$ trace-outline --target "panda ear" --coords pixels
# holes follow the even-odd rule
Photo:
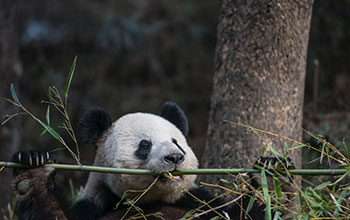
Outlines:
[[[80,119],[78,123],[77,135],[80,142],[87,144],[93,144],[97,142],[98,140],[103,134],[112,124],[110,115],[105,111],[102,109],[98,108],[94,108],[84,113],[84,114]]]
[[[161,110],[161,117],[162,117],[167,120],[174,124],[186,137],[189,131],[188,121],[183,111],[176,103],[169,101],[168,101],[164,103]]]

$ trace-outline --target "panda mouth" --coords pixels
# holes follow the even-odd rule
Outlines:
[[[183,181],[183,175],[176,175],[176,176],[171,174],[171,172],[175,171],[177,170],[172,170],[174,171],[171,171],[164,173],[160,175],[159,174],[159,179],[163,182],[174,180],[177,181]]]

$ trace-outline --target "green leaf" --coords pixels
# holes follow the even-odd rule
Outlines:
[[[309,220],[310,219],[308,215],[305,215],[303,218],[303,220]]]
[[[307,145],[303,144],[299,144],[301,145],[297,145],[289,147],[288,151],[289,149],[289,151],[304,147]]]
[[[326,154],[324,152],[326,144],[326,142],[327,141],[323,140],[322,149],[320,160],[320,164],[322,164],[324,154]]]
[[[127,189],[126,191],[124,191],[119,202],[117,203],[115,209],[117,209],[121,203],[122,202],[123,202],[126,197],[127,197],[128,193]]]
[[[50,106],[48,105],[46,113],[46,117],[47,125],[50,125],[50,115],[49,117],[50,113]]]
[[[260,152],[260,156],[264,156],[263,155],[265,151],[265,147],[262,147]]]
[[[329,181],[327,181],[315,187],[315,190],[320,190],[326,187],[331,185],[331,182]]]
[[[270,220],[272,219],[271,208],[271,198],[268,192],[268,186],[266,174],[264,169],[262,169],[261,172],[261,179],[263,192],[265,201],[266,201],[266,205],[265,218],[266,220]]]
[[[276,204],[277,202],[276,206],[278,206],[280,204],[282,197],[282,193],[281,184],[279,179],[275,177],[273,177],[273,182],[275,191],[276,199]]]
[[[14,85],[12,82],[10,85],[10,89],[13,100],[18,104],[20,104],[20,103],[15,91]]]
[[[248,205],[246,209],[246,216],[252,208],[254,204],[256,197],[254,193],[250,198]]]
[[[336,213],[339,212],[343,212],[343,209],[341,207],[342,203],[341,205],[341,199],[339,203],[339,200],[336,200],[334,195],[330,194],[330,196],[334,202],[337,208]]]
[[[285,151],[284,157],[287,158],[288,158],[288,154],[289,150],[288,145],[285,141],[284,143],[284,153]]]
[[[38,121],[45,129],[46,130],[55,138],[58,140],[61,138],[59,134],[52,128],[50,126],[39,120]]]
[[[232,181],[231,181],[224,179],[220,179],[221,182],[228,184],[232,184]]]
[[[281,153],[278,153],[276,149],[274,149],[271,145],[270,148],[273,154],[278,157],[283,157],[279,154]]]
[[[322,205],[321,204],[317,202],[312,200],[309,196],[310,195],[305,195],[305,199],[306,199],[313,209],[318,209],[322,208],[323,209]]]
[[[273,220],[278,220],[283,219],[281,217],[281,213],[278,211],[276,211],[274,215],[274,216]]]
[[[316,200],[320,202],[322,201],[322,197],[311,187],[308,187],[308,189],[311,193],[312,195],[315,199]]]
[[[64,91],[64,95],[67,99],[68,96],[68,93],[72,79],[73,76],[75,71],[76,65],[77,57],[76,55],[73,61],[73,63],[69,72],[65,85]]]
[[[50,86],[48,89],[47,97],[48,96],[49,101],[52,101],[51,88]]]
[[[43,129],[43,130],[40,135],[40,136],[44,136],[42,135],[46,134],[47,130]]]

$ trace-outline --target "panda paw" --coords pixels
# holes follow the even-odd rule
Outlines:
[[[34,168],[42,166],[46,164],[54,163],[55,162],[51,154],[52,153],[47,152],[31,151],[19,151],[12,156],[12,162],[19,163],[23,165],[25,165],[30,166]],[[13,175],[16,176],[23,172],[27,170],[28,169],[18,168],[13,168]]]
[[[289,169],[295,169],[295,167],[291,159],[290,158],[284,159],[286,158],[270,157],[260,157],[255,163],[253,168],[256,169],[265,169],[266,171],[267,183],[269,189],[273,190],[274,188],[274,184],[273,177],[278,179],[281,183],[282,191],[285,192],[293,192],[294,190],[293,181],[294,183],[294,177],[287,173],[286,170]],[[251,174],[252,180],[251,185],[255,188],[262,186],[262,181],[260,173],[254,173],[256,174]]]
[[[18,192],[20,196],[30,196],[34,192],[39,192],[41,193],[45,190],[49,188],[53,188],[54,186],[53,178],[56,173],[54,167],[49,167],[39,168],[46,164],[53,163],[55,162],[52,156],[49,152],[29,151],[21,151],[14,154],[12,158],[12,162],[19,163],[23,165],[30,166],[29,168],[13,168],[13,172],[14,178],[12,185],[16,192]]]
[[[294,169],[295,167],[292,160],[290,158],[284,159],[286,158],[270,157],[261,157],[255,162],[254,167],[255,168],[261,169],[262,168],[272,171],[282,171],[286,169]]]

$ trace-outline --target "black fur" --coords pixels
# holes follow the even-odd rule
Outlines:
[[[103,208],[91,201],[87,200],[81,200],[75,204],[71,210],[71,218],[69,219],[78,220],[82,219],[87,220],[95,220],[102,216],[103,216],[104,212]]]
[[[107,213],[111,212],[115,208],[117,203],[121,200],[121,198],[112,192],[112,191],[104,182],[100,182],[98,191],[95,196],[95,201],[91,200],[91,201],[86,199],[82,200],[80,200],[71,208],[70,213],[72,217],[72,219],[81,220],[93,220],[98,219],[103,216]],[[96,200],[100,200],[98,204],[97,205]]]
[[[172,142],[178,147],[181,152],[185,155],[186,153],[183,148],[179,145],[176,139],[172,138]]]
[[[189,131],[188,121],[183,111],[176,103],[169,101],[168,101],[164,103],[161,110],[161,117],[162,117],[174,124],[183,134],[185,136],[187,136]]]
[[[144,160],[146,160],[151,151],[152,146],[152,142],[148,140],[144,139],[140,141],[138,148],[135,152],[135,156],[139,159]]]
[[[77,131],[79,141],[86,144],[93,144],[97,142],[98,140],[103,134],[112,124],[111,118],[109,114],[105,111],[104,110],[99,108],[95,108],[88,111],[80,118]]]

